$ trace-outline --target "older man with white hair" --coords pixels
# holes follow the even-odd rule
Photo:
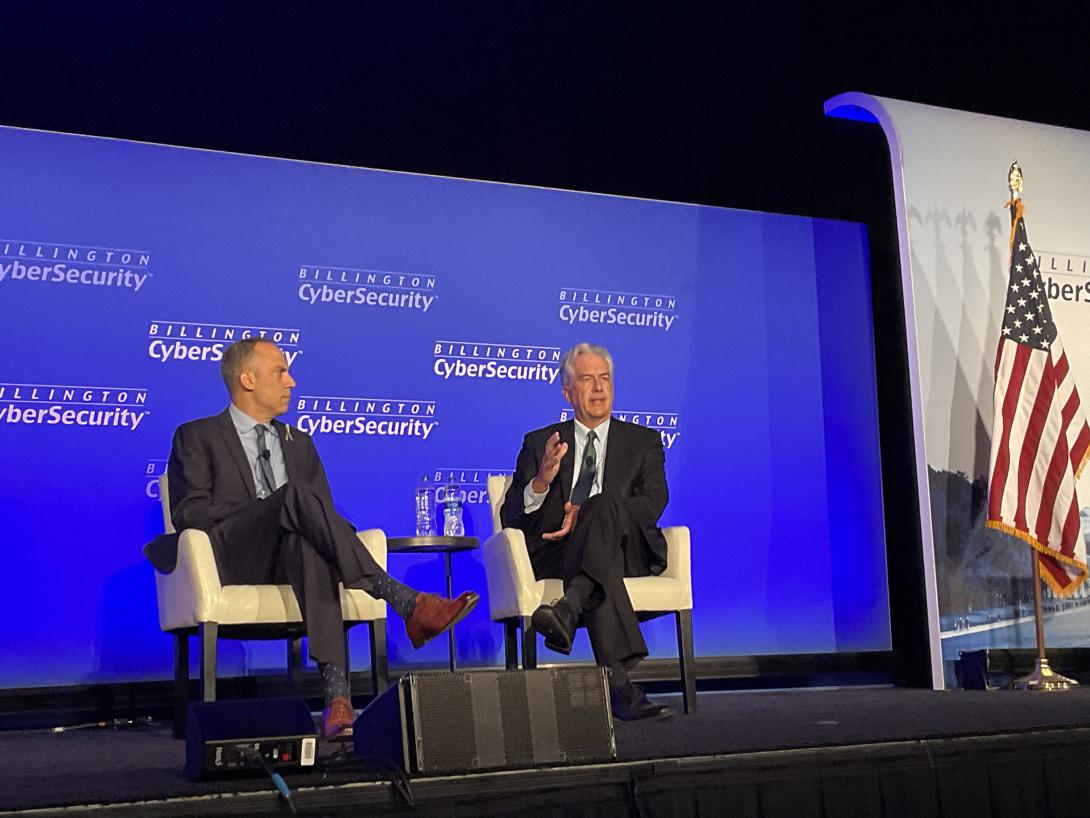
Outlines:
[[[523,530],[536,578],[563,578],[564,596],[535,610],[531,622],[544,636],[547,648],[569,654],[576,625],[585,622],[597,663],[610,669],[611,704],[615,716],[623,721],[673,716],[672,708],[653,703],[629,677],[629,672],[648,652],[623,580],[625,576],[658,575],[666,568],[666,542],[657,524],[668,500],[662,440],[656,431],[611,417],[614,393],[612,356],[604,347],[582,342],[566,352],[562,361],[562,390],[574,413],[574,419],[547,426],[526,434],[501,511],[502,525]]]

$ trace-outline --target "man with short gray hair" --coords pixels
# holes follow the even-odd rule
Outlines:
[[[623,578],[661,574],[666,566],[666,541],[657,524],[668,500],[662,440],[657,431],[613,418],[613,358],[604,347],[582,342],[566,352],[562,360],[562,390],[574,413],[574,419],[532,431],[525,437],[500,514],[503,526],[523,530],[536,578],[563,578],[564,596],[535,610],[531,624],[544,635],[546,646],[563,654],[570,653],[574,632],[581,619],[585,623],[597,663],[610,669],[611,706],[615,717],[624,720],[664,718],[674,714],[671,708],[651,702],[629,678],[629,671],[648,653]]]

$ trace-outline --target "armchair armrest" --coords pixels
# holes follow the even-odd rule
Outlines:
[[[505,528],[490,537],[483,544],[483,549],[491,617],[494,621],[522,615],[523,611],[530,610],[538,604],[540,595],[536,587],[537,583],[530,561],[523,532],[513,528]]]
[[[163,630],[191,627],[209,620],[219,599],[222,588],[210,541],[206,532],[195,529],[186,529],[179,536],[177,551],[177,562],[175,570],[169,574],[155,573],[160,625]]]
[[[342,587],[341,597],[342,605],[342,615],[345,622],[371,621],[386,618],[387,602],[377,598],[360,589]],[[370,529],[357,532],[357,537],[363,547],[384,571],[387,564],[387,542],[385,532],[380,529]]]
[[[387,539],[383,529],[367,529],[369,530],[358,531],[357,536],[370,555],[383,570],[386,570],[387,564]]]
[[[667,567],[661,576],[670,578],[679,581],[684,588],[688,603],[681,608],[686,609],[692,609],[691,548],[690,529],[686,526],[671,526],[662,529],[667,545]]]

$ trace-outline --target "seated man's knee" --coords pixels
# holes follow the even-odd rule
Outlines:
[[[309,502],[320,501],[322,496],[318,493],[311,484],[305,481],[290,481],[283,486],[286,491],[286,496],[291,498]]]
[[[600,493],[587,499],[580,508],[580,515],[604,513],[617,513],[623,508],[614,495],[605,493]]]

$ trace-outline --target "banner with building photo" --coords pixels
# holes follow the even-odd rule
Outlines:
[[[936,686],[954,684],[953,663],[960,651],[989,647],[1034,647],[1030,550],[1049,537],[1044,518],[1068,530],[1067,544],[1078,557],[1090,516],[1090,479],[1081,467],[1086,442],[1077,440],[1082,424],[1079,397],[1090,393],[1090,133],[858,94],[844,94],[825,103],[829,115],[876,122],[885,130],[890,146],[897,211],[910,366]],[[1090,607],[1083,556],[1045,566],[1045,633],[1048,646],[1081,646],[1090,643]],[[1038,390],[1040,372],[1016,365],[1008,338],[1024,338],[1023,356],[1040,336],[1048,336],[1055,366],[1055,385],[1073,409],[1049,415]],[[1037,425],[1064,429],[1059,451],[1046,430],[1012,452],[1002,451],[1013,429],[1016,443],[1035,417]],[[1019,225],[1013,244],[1009,180],[1015,160],[1021,168],[1022,190],[1017,200]],[[1035,474],[1043,478],[1054,453],[1056,470],[1049,487],[1031,485]],[[999,455],[1001,486],[991,486],[993,446]],[[1007,400],[1009,424],[996,432],[996,411],[1003,427],[1003,407],[994,404]],[[1046,302],[1041,310],[1031,308],[1038,293]],[[1072,486],[1058,488],[1066,474]],[[1055,529],[1053,544],[1065,538]],[[1022,463],[1004,463],[1011,454]]]
[[[466,533],[489,536],[486,476],[511,470],[525,432],[570,416],[559,385],[562,350],[585,339],[609,346],[616,360],[616,417],[656,429],[663,436],[671,498],[662,523],[692,528],[696,651],[704,655],[885,650],[889,637],[866,233],[858,224],[216,153],[0,127],[0,553],[7,584],[0,602],[0,688],[170,678],[171,641],[158,631],[152,570],[140,554],[144,543],[163,530],[157,487],[177,424],[221,411],[228,401],[217,368],[227,343],[255,335],[280,343],[298,383],[286,421],[313,437],[327,468],[336,504],[356,525],[398,536],[414,531],[413,493],[422,474],[441,484],[453,477],[467,494]],[[468,667],[502,662],[502,629],[490,622],[487,599],[456,630],[459,659]],[[224,676],[283,668],[281,644],[224,642],[219,651]],[[437,555],[390,555],[390,572],[427,591],[444,588],[443,561]],[[398,620],[391,618],[389,647],[393,666],[446,666],[446,639],[413,652]],[[453,556],[455,589],[487,589],[479,552]],[[669,617],[645,625],[652,656],[675,656],[674,625]],[[358,667],[367,664],[365,633],[352,652]],[[589,645],[580,634],[574,657],[590,659]]]

